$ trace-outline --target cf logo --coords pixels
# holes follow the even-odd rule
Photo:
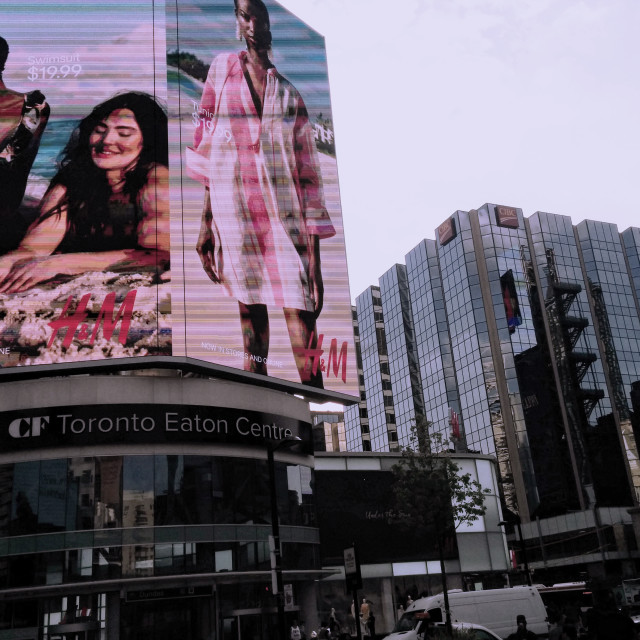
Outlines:
[[[18,418],[11,422],[8,430],[10,435],[14,438],[23,438],[40,436],[41,433],[49,424],[50,417],[45,416],[44,417]]]

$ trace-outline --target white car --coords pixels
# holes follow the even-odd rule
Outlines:
[[[469,632],[473,631],[473,635],[469,634],[469,640],[502,640],[497,635],[485,627],[472,623],[459,622],[451,624],[454,630],[463,630]],[[444,631],[445,627],[445,623],[437,623],[433,626],[437,629],[441,629]]]

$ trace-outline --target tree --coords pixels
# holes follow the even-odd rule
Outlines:
[[[460,468],[449,456],[446,443],[440,433],[429,434],[430,423],[425,418],[419,418],[412,428],[409,446],[402,448],[402,459],[392,467],[394,478],[394,500],[397,511],[406,514],[401,521],[426,540],[436,540],[441,570],[446,618],[446,634],[451,637],[452,633],[443,550],[446,535],[464,524],[469,524],[486,513],[485,496],[491,490],[485,489],[468,473],[462,474]]]

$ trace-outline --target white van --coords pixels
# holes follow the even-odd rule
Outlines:
[[[516,616],[525,615],[528,629],[540,636],[547,636],[549,631],[546,610],[539,593],[535,587],[524,586],[501,589],[473,591],[449,590],[448,595],[452,622],[467,622],[483,625],[502,638],[506,637],[517,630]],[[428,613],[432,622],[440,622],[446,619],[443,593],[419,599],[412,603],[397,623],[393,631],[385,640],[422,640],[421,614]]]

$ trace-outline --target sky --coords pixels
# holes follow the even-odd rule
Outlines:
[[[408,253],[422,238],[435,238],[434,229],[456,210],[468,210],[489,202],[522,208],[526,217],[540,210],[570,216],[575,224],[586,218],[616,223],[620,230],[640,225],[640,81],[639,1],[631,0],[404,0],[400,3],[377,0],[279,0],[285,6],[326,38],[329,73],[351,291],[353,299]]]

